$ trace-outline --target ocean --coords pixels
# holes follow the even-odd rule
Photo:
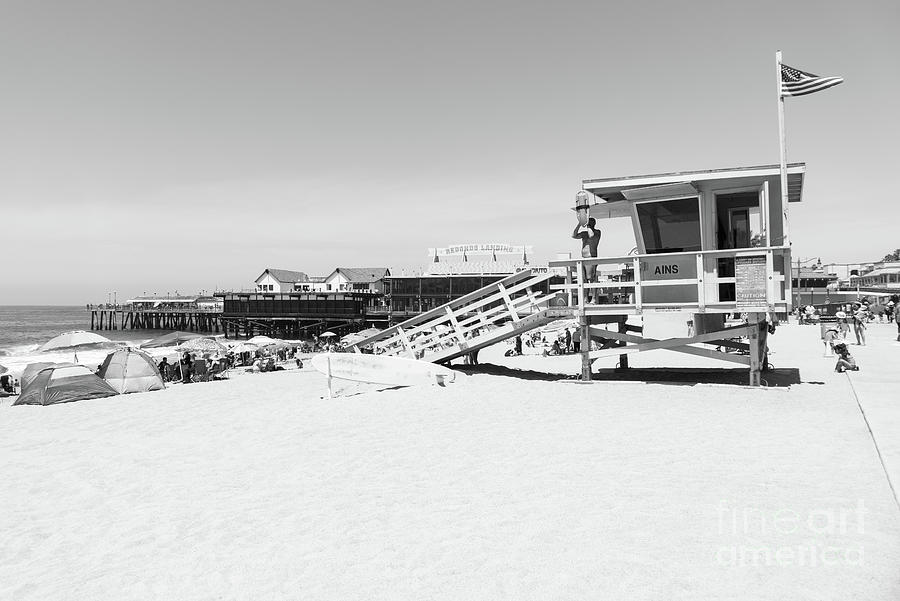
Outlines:
[[[83,306],[0,306],[0,356],[7,356],[27,351],[46,342],[60,333],[76,330],[90,330],[90,312]],[[115,341],[139,342],[163,335],[172,330],[104,330],[97,333]]]
[[[75,361],[91,365],[99,359],[104,358],[108,350],[78,351],[78,357],[72,350],[53,353],[38,353],[37,348],[58,334],[75,330],[90,330],[90,312],[83,306],[0,306],[0,364],[10,369],[13,373],[20,372],[28,363],[38,361]],[[148,340],[164,335],[173,330],[127,330],[98,331],[94,332],[115,341],[138,345]]]

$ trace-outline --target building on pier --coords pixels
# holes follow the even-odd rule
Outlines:
[[[389,320],[388,311],[381,306],[382,296],[358,292],[299,292],[277,293],[225,292],[218,295],[224,306],[219,320],[227,337],[247,338],[260,334],[281,338],[296,339],[308,338],[328,330],[342,334],[370,327],[384,327]]]

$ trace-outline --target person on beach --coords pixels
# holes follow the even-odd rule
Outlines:
[[[858,345],[864,346],[866,342],[865,336],[867,327],[866,323],[868,316],[868,311],[863,305],[854,305],[854,311],[853,320],[854,332]]]
[[[845,343],[837,343],[834,348],[838,355],[838,359],[835,367],[835,371],[841,373],[848,371],[858,371],[859,368],[855,360],[850,353]]]
[[[565,348],[564,352],[571,352],[572,344],[572,335],[569,329],[567,327],[565,330]]]
[[[580,353],[581,337],[581,329],[576,327],[572,336],[572,347],[574,353]]]
[[[894,315],[894,319],[897,326],[898,332],[897,337],[897,341],[900,342],[900,307],[895,306]]]
[[[839,333],[837,324],[833,324],[826,329],[822,337],[825,348],[824,357],[830,357],[834,356],[835,344]]]
[[[601,236],[600,230],[596,228],[596,220],[589,216],[590,205],[588,199],[588,194],[581,192],[576,195],[576,206],[572,209],[576,211],[578,222],[571,235],[572,239],[580,239],[582,243],[581,258],[596,258],[598,254],[598,247]],[[595,282],[597,265],[584,265],[583,275],[585,284]],[[595,295],[591,294],[586,299],[587,303]]]
[[[193,361],[189,352],[185,351],[180,362],[182,375],[182,383],[191,383],[192,365]]]
[[[842,340],[846,340],[847,334],[848,336],[850,330],[850,326],[848,321],[847,314],[843,311],[837,311],[835,315],[838,321],[838,327],[840,336]]]
[[[169,365],[167,357],[164,357],[157,367],[164,381],[168,380],[167,376],[167,372]]]

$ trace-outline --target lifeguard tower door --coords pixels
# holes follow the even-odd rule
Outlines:
[[[718,249],[732,249],[751,248],[768,246],[768,213],[767,184],[758,188],[716,193],[716,237]],[[735,262],[733,257],[724,257],[717,260],[717,274],[719,278],[735,278]],[[736,297],[735,283],[731,282],[718,283],[719,300],[723,302],[734,301]]]

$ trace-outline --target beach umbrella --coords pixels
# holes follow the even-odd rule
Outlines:
[[[174,346],[193,339],[205,337],[201,334],[182,331],[176,331],[171,333],[164,335],[149,341],[141,345],[141,348],[158,348],[163,347]]]
[[[354,333],[349,334],[341,338],[342,344],[348,345],[352,345],[362,340],[379,333],[381,330],[374,328],[370,328]]]
[[[228,348],[211,338],[195,338],[178,345],[177,349],[181,351],[196,352],[207,352],[211,353],[222,352],[226,352]]]
[[[336,336],[335,332],[327,331],[320,335],[320,337],[332,337]]]
[[[53,338],[39,348],[38,351],[45,351],[91,345],[107,344],[112,342],[108,338],[90,332],[82,331],[73,331],[61,334]]]
[[[249,343],[254,344],[260,347],[275,344],[283,344],[283,341],[281,340],[269,337],[270,336],[258,335],[260,336],[255,336],[246,341]]]
[[[238,354],[246,352],[254,352],[259,349],[259,346],[248,341],[243,342],[239,342],[229,348],[230,351]]]

